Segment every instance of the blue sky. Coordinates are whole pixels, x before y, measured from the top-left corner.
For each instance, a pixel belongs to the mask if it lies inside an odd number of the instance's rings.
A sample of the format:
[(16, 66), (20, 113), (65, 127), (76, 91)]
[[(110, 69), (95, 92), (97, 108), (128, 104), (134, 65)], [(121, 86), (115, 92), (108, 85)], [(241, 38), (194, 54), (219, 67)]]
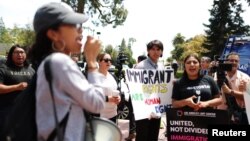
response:
[[(106, 27), (100, 27), (94, 29), (102, 33), (99, 37), (103, 42), (104, 45), (111, 44), (115, 47), (121, 43), (122, 38), (125, 38), (127, 42), (129, 37), (134, 37), (137, 41), (132, 45), (133, 54), (134, 58), (141, 54), (146, 53), (146, 45), (150, 40), (158, 39), (162, 41), (164, 45), (164, 58), (170, 57), (170, 52), (173, 48), (172, 45), (172, 41), (176, 34), (180, 33), (187, 38), (189, 38), (199, 34), (204, 34), (205, 26), (204, 28), (203, 23), (208, 23), (208, 19), (210, 15), (208, 10), (212, 8), (213, 0), (124, 0), (125, 6), (128, 10), (129, 14), (125, 23), (124, 22), (124, 26), (118, 27), (114, 29), (110, 26)], [(28, 23), (32, 23), (33, 17), (35, 12), (38, 7), (45, 3), (52, 1), (61, 1), (59, 0), (0, 0), (0, 17), (2, 17), (7, 27), (13, 27), (14, 23), (19, 26), (23, 26)], [(243, 14), (243, 17), (246, 24), (250, 25), (250, 9)], [(87, 26), (94, 28), (91, 24), (87, 23), (86, 27)], [(87, 30), (84, 34), (90, 34)], [(244, 9), (250, 8), (245, 5)]]

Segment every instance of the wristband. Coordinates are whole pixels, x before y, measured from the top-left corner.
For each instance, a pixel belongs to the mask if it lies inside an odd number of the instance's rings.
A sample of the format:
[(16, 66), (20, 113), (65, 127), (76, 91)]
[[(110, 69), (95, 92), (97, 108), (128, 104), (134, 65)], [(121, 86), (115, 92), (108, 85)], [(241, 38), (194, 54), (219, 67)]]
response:
[(108, 96), (105, 96), (105, 97), (106, 102), (110, 101), (109, 100)]

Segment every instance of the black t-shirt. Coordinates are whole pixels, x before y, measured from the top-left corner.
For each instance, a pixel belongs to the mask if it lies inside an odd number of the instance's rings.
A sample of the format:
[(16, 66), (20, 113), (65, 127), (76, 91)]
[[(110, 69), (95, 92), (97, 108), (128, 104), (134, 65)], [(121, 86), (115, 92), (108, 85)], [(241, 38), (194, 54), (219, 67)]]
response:
[(219, 88), (218, 86), (211, 76), (205, 75), (201, 75), (198, 79), (194, 80), (189, 80), (188, 78), (184, 77), (183, 77), (179, 80), (176, 81), (173, 86), (172, 97), (172, 99), (179, 100), (185, 99), (194, 95), (197, 97), (200, 95), (200, 101), (205, 101), (213, 99), (215, 95), (219, 94)]
[[(17, 84), (21, 82), (29, 82), (34, 74), (35, 72), (33, 68), (29, 66), (30, 67), (9, 67), (5, 65), (0, 67), (0, 83), (6, 85), (12, 85)], [(21, 91), (16, 91), (12, 92), (4, 94), (0, 94), (0, 106), (7, 106), (11, 105), (14, 101), (16, 97)]]

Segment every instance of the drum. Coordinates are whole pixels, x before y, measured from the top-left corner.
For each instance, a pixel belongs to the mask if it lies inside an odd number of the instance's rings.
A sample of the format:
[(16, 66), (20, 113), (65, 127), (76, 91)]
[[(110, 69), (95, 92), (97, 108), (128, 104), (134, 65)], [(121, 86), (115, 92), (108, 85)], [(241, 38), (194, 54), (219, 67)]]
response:
[[(111, 121), (110, 120), (99, 117), (92, 117), (91, 122), (90, 121), (86, 127), (85, 132), (85, 141), (121, 141), (122, 139), (122, 134), (120, 130), (116, 124)], [(93, 136), (91, 133), (91, 127), (90, 129), (91, 124), (93, 128)], [(94, 136), (94, 140), (93, 138)]]

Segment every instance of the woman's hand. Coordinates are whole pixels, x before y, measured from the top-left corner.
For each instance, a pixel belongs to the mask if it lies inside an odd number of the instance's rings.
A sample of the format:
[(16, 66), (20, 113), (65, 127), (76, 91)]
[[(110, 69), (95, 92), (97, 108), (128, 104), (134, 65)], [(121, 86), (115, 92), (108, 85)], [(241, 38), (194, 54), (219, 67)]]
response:
[(201, 101), (198, 103), (199, 109), (197, 109), (197, 110), (209, 107), (209, 103), (206, 101)]
[(28, 84), (27, 82), (19, 82), (21, 83), (17, 84), (17, 88), (15, 89), (19, 90), (23, 90), (27, 88)]
[(94, 39), (93, 37), (89, 36), (88, 35), (87, 40), (84, 46), (84, 55), (89, 68), (95, 68), (96, 66), (96, 60), (98, 53), (99, 55), (101, 44), (100, 40)]
[(121, 99), (121, 97), (119, 96), (109, 96), (109, 102), (115, 103), (117, 105), (120, 103)]
[(194, 95), (186, 99), (185, 100), (185, 104), (190, 107), (194, 109), (196, 112), (199, 108), (199, 105), (193, 101), (198, 98)]

